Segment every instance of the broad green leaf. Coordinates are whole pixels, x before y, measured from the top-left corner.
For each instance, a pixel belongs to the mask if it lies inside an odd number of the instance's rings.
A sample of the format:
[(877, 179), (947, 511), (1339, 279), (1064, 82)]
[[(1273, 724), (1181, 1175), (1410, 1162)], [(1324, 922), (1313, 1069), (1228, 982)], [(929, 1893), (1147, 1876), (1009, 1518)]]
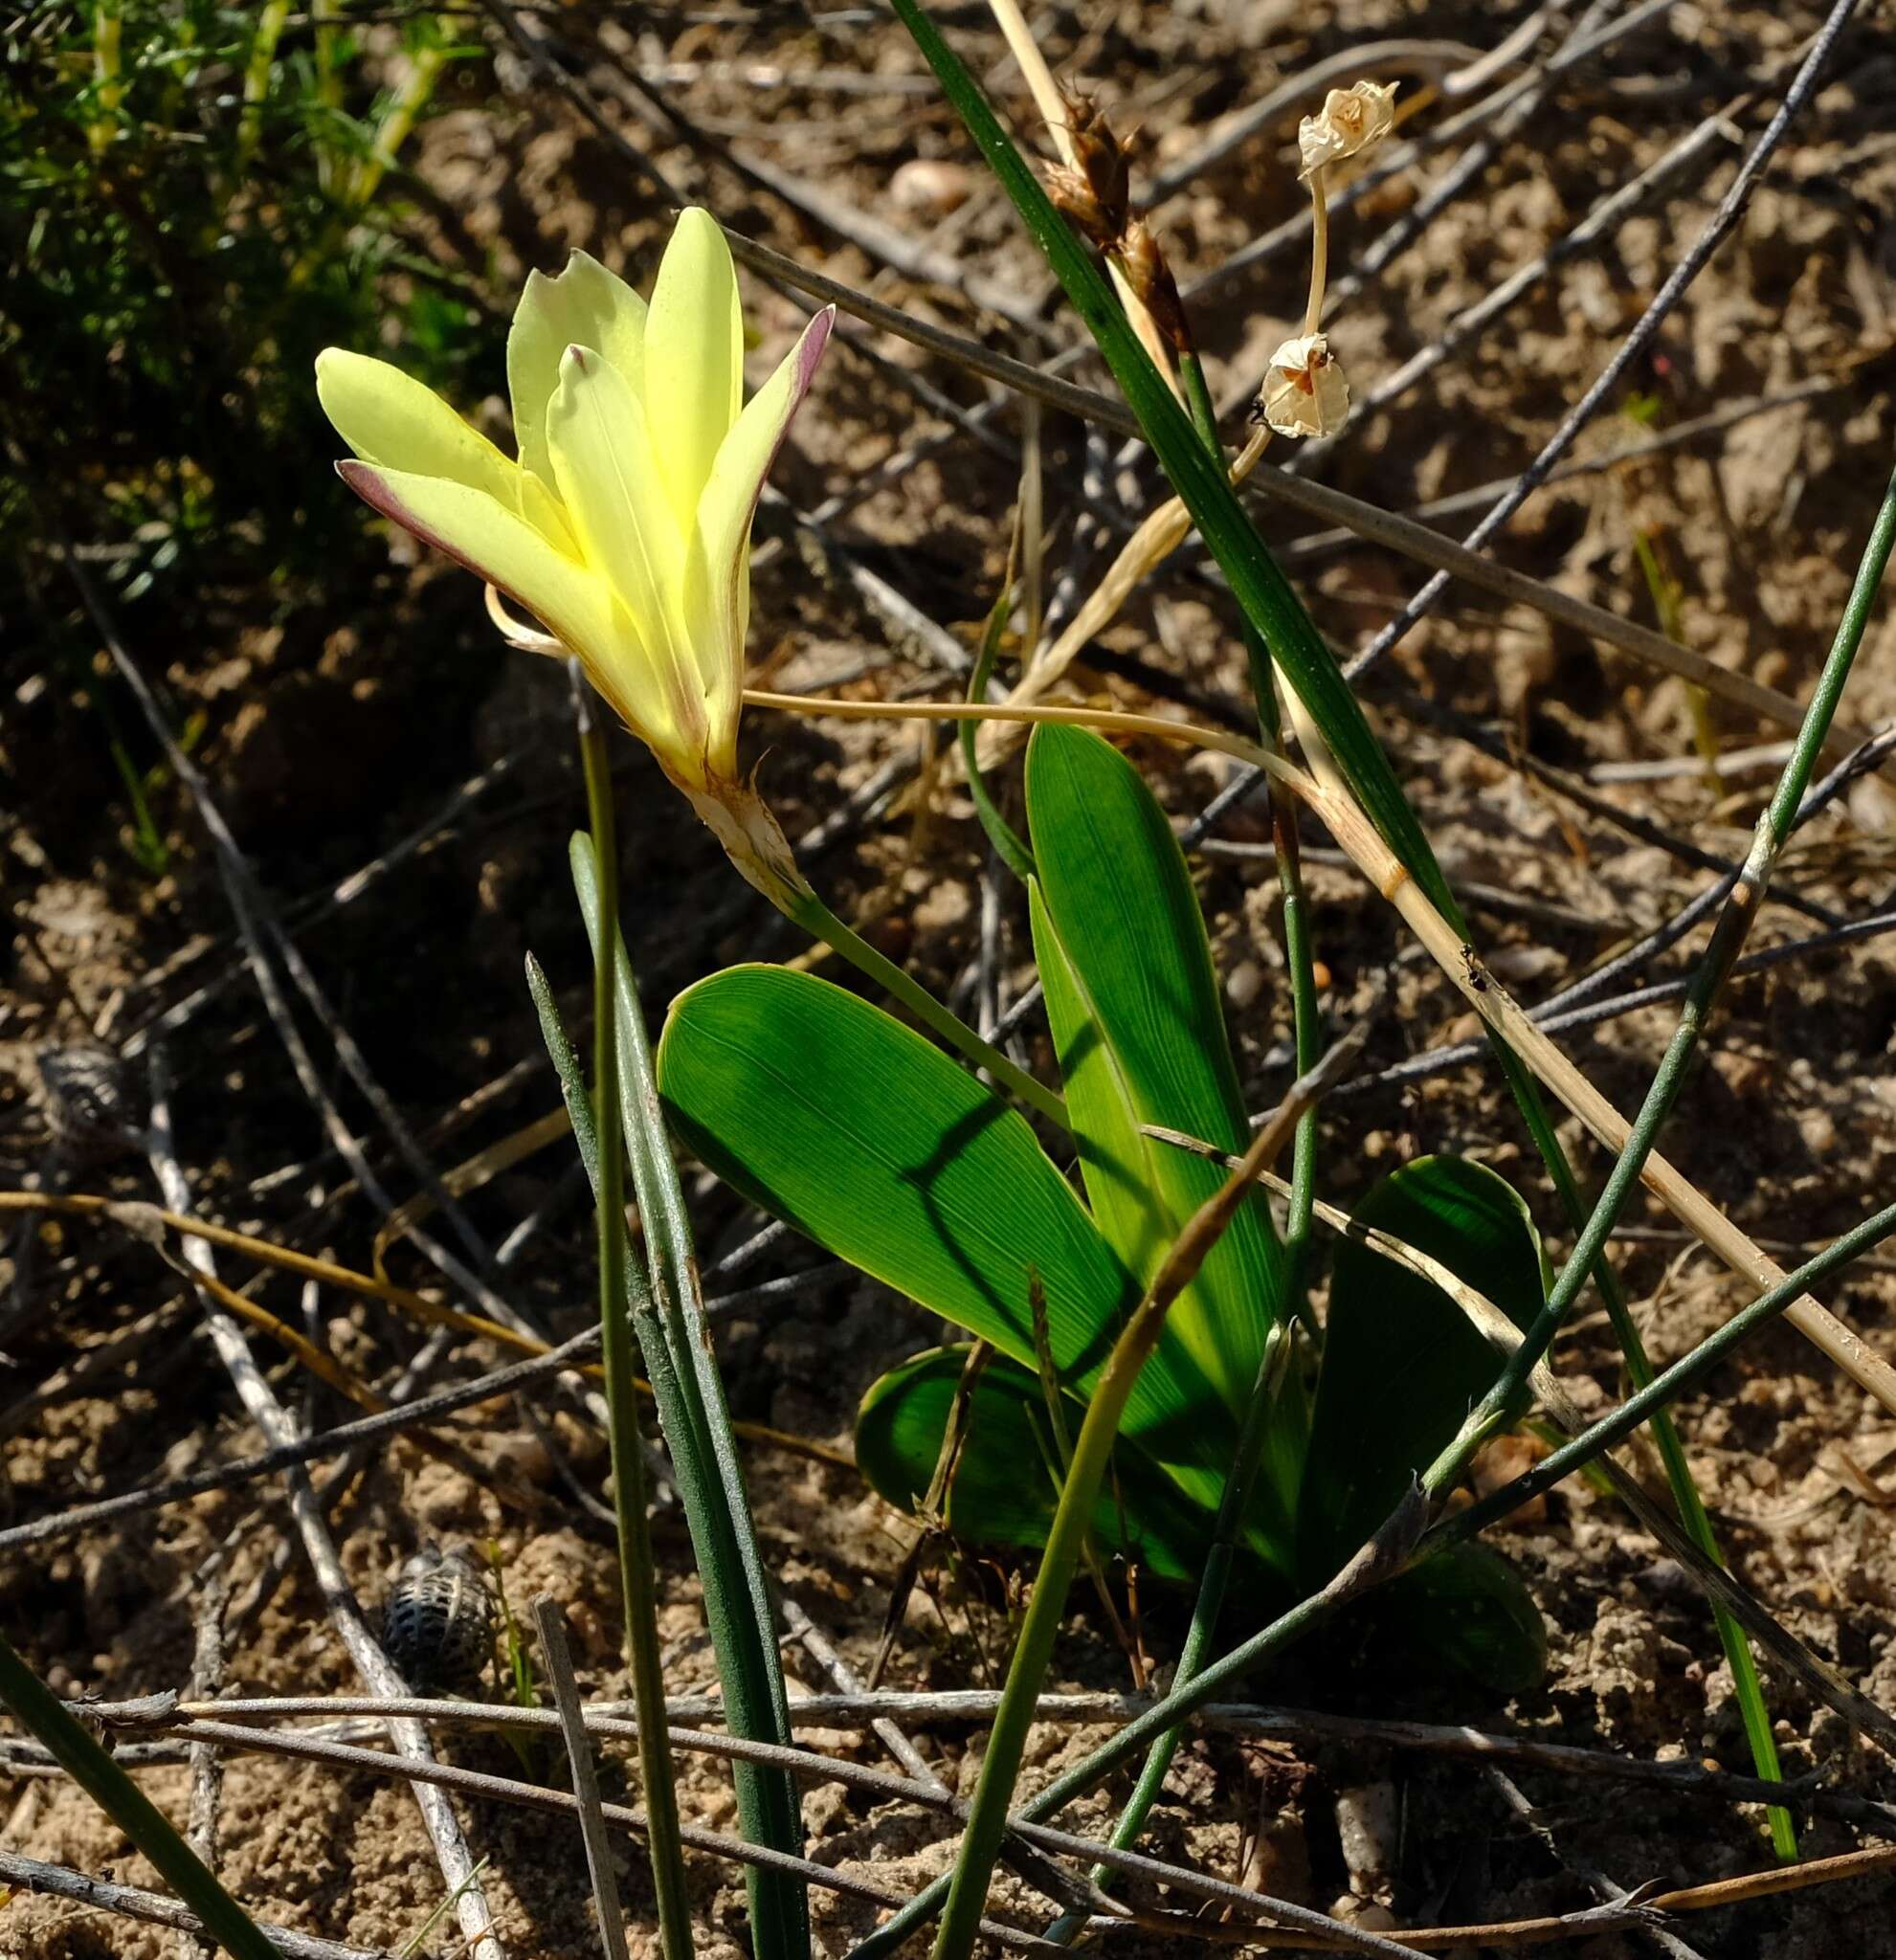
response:
[[(1026, 1120), (931, 1044), (877, 1008), (831, 983), (775, 967), (735, 967), (697, 984), (674, 1002), (658, 1053), (659, 1090), (682, 1140), (732, 1187), (832, 1251), (1031, 1369), (1035, 1366), (1029, 1288), (1037, 1277), (1043, 1291), (1053, 1353), (1064, 1385), (1083, 1398), (1141, 1289), (1037, 1142)], [(1193, 1358), (1170, 1327), (1136, 1382), (1124, 1429), (1202, 1505), (1214, 1505), (1230, 1458), (1229, 1424), (1205, 1418), (1216, 1398)]]
[(1393, 1584), (1377, 1606), (1387, 1635), (1410, 1648), (1424, 1647), (1434, 1659), (1481, 1682), (1503, 1697), (1533, 1690), (1546, 1673), (1547, 1631), (1541, 1612), (1512, 1563), (1487, 1547), (1469, 1542), (1429, 1559)]
[[(1411, 1476), (1428, 1467), (1499, 1372), (1500, 1360), (1449, 1296), (1432, 1281), (1353, 1239), (1344, 1238), (1335, 1252), (1323, 1359), (1300, 1514), (1300, 1569), (1308, 1584), (1323, 1583), (1389, 1515)], [(1537, 1314), (1546, 1293), (1539, 1239), (1521, 1196), (1499, 1175), (1465, 1158), (1431, 1155), (1415, 1161), (1377, 1183), (1354, 1213), (1357, 1219), (1430, 1256), (1524, 1326)]]
[[(1058, 1460), (1039, 1382), (1032, 1370), (996, 1354), (982, 1372), (969, 1400), (967, 1438), (944, 1507), (944, 1522), (957, 1539), (984, 1546), (1036, 1548), (1044, 1546), (1059, 1491)], [(859, 1409), (855, 1439), (858, 1465), (878, 1494), (911, 1514), (929, 1485), (967, 1354), (965, 1347), (929, 1349), (900, 1364), (871, 1386)], [(1193, 1506), (1139, 1448), (1123, 1437), (1114, 1455), (1112, 1481), (1100, 1492), (1092, 1531), (1101, 1558), (1129, 1557), (1144, 1574), (1177, 1584), (1195, 1580), (1210, 1545), (1213, 1513)]]
[[(1065, 968), (1049, 987), (1049, 1012), (1070, 1097), (1077, 1089), (1087, 1115), (1069, 1109), (1082, 1139), (1082, 1169), (1096, 1214), (1142, 1281), (1148, 1281), (1187, 1219), (1224, 1182), (1217, 1164), (1141, 1136), (1142, 1124), (1171, 1125), (1235, 1152), (1246, 1147), (1250, 1130), (1228, 1043), (1202, 916), (1171, 825), (1136, 769), (1097, 734), (1046, 724), (1036, 730), (1027, 761), (1027, 804), (1046, 921), (1053, 928), (1046, 966)], [(1283, 1295), (1283, 1253), (1260, 1194), (1245, 1203), (1170, 1317), (1168, 1325), (1198, 1362), (1228, 1412), (1240, 1411), (1251, 1391), (1264, 1338)], [(1044, 936), (1037, 914), (1037, 952)]]
[(1153, 1160), (1161, 1147), (1141, 1133), (1130, 1088), (1115, 1054), (1104, 1038), (1048, 913), (1037, 877), (1028, 882), (1030, 918), (1036, 959), (1088, 1206), (1097, 1226), (1137, 1278), (1149, 1281), (1176, 1235), (1176, 1227), (1158, 1192)]

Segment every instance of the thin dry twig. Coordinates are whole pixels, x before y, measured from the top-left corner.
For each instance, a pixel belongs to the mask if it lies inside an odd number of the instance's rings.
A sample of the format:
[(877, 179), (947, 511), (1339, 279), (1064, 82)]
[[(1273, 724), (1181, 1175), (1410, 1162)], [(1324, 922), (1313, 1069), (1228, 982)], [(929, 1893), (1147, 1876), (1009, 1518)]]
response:
[[(1645, 351), (1666, 318), (1743, 216), (1764, 170), (1816, 88), (1858, 0), (1836, 0), (1812, 48), (1803, 60), (1767, 127), (1742, 164), (1733, 182), (1714, 212), (1615, 352), (1539, 453), (1463, 541), (1463, 548), (1479, 552), (1495, 537), (1558, 462), (1600, 407), (1617, 394), (1628, 371)], [(1389, 652), (1434, 605), (1450, 581), (1447, 570), (1439, 570), (1347, 667), (1352, 681)]]
[[(1401, 1750), (1513, 1764), (1565, 1777), (1632, 1783), (1708, 1802), (1750, 1804), (1780, 1801), (1855, 1823), (1883, 1835), (1896, 1835), (1896, 1804), (1827, 1788), (1815, 1776), (1776, 1783), (1707, 1767), (1692, 1759), (1652, 1760), (1550, 1741), (1539, 1735), (1505, 1735), (1478, 1728), (1246, 1703), (1210, 1703), (1191, 1716), (1194, 1726), (1209, 1732), (1298, 1743)], [(547, 1712), (439, 1699), (409, 1698), (390, 1703), (365, 1696), (232, 1697), (215, 1703), (192, 1703), (161, 1694), (125, 1702), (83, 1704), (90, 1718), (127, 1732), (164, 1731), (191, 1719), (223, 1719), (249, 1724), (315, 1717), (323, 1723), (312, 1734), (346, 1737), (351, 1719), (399, 1713), (455, 1726), (548, 1727)], [(797, 1696), (789, 1703), (792, 1726), (834, 1729), (894, 1721), (920, 1726), (983, 1725), (992, 1719), (1000, 1695), (992, 1689), (903, 1690), (859, 1688)], [(1122, 1726), (1148, 1711), (1152, 1698), (1108, 1691), (1044, 1693), (1036, 1703), (1036, 1722), (1058, 1726)], [(722, 1716), (722, 1701), (712, 1694), (668, 1697), (666, 1717), (677, 1734)], [(630, 1703), (587, 1703), (582, 1711), (589, 1727), (636, 1719)], [(832, 1758), (805, 1752), (802, 1766), (812, 1777), (823, 1776)], [(52, 1759), (22, 1745), (17, 1761)]]
[[(366, 1687), (381, 1697), (404, 1695), (408, 1687), (368, 1627), (339, 1560), (327, 1525), (304, 1471), (299, 1466), (284, 1472), (292, 1515), (320, 1587), (329, 1618)], [(483, 1892), (474, 1878), (475, 1867), (452, 1807), (439, 1793), (417, 1783), (414, 1793), (472, 1960), (505, 1960)], [(293, 1425), (256, 1363), (236, 1324), (207, 1292), (202, 1303), (211, 1337), (253, 1422), (271, 1445), (279, 1447), (296, 1440)], [(190, 1212), (190, 1192), (173, 1147), (162, 1050), (151, 1051), (152, 1088), (148, 1148), (153, 1169), (168, 1204), (181, 1214)], [(433, 1760), (427, 1730), (414, 1721), (395, 1717), (389, 1723), (390, 1739), (405, 1758), (417, 1767)], [(201, 1241), (190, 1241), (186, 1254), (190, 1265), (208, 1277), (214, 1277), (211, 1254)]]
[(234, 1487), (270, 1474), (352, 1452), (361, 1444), (400, 1434), (410, 1428), (582, 1369), (600, 1342), (597, 1327), (586, 1329), (540, 1358), (514, 1364), (422, 1399), (306, 1437), (286, 1437), (255, 1456), (196, 1472), (172, 1481), (76, 1506), (59, 1513), (0, 1530), (0, 1551), (60, 1540), (105, 1523), (185, 1501), (210, 1491)]
[[(0, 1881), (28, 1892), (67, 1900), (78, 1905), (156, 1926), (170, 1927), (195, 1939), (203, 1934), (203, 1924), (187, 1908), (170, 1898), (0, 1849)], [(259, 1931), (289, 1960), (390, 1960), (384, 1951), (331, 1941), (258, 1922)]]
[(541, 1659), (553, 1693), (558, 1724), (567, 1751), (600, 1933), (607, 1960), (628, 1960), (625, 1927), (599, 1793), (596, 1771), (561, 1609), (549, 1594), (542, 1593), (532, 1601), (532, 1612), (540, 1644)]
[[(1624, 1905), (1634, 1903), (1635, 1894), (1588, 1862), (1573, 1856), (1559, 1844), (1550, 1824), (1528, 1796), (1497, 1764), (1486, 1767), (1487, 1782), (1499, 1793), (1506, 1806), (1543, 1843), (1557, 1861), (1582, 1879), (1605, 1905)], [(1672, 1960), (1704, 1960), (1704, 1956), (1666, 1928), (1655, 1925), (1640, 1927), (1643, 1936)]]

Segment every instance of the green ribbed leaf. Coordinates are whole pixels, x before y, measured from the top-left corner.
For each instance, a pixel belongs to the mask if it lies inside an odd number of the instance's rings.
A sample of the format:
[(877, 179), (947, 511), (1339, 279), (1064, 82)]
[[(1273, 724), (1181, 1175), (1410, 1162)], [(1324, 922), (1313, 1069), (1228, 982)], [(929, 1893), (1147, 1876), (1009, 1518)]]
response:
[[(1393, 1510), (1410, 1478), (1429, 1466), (1500, 1372), (1501, 1361), (1450, 1296), (1430, 1280), (1350, 1237), (1338, 1243), (1299, 1524), (1300, 1570), (1308, 1585), (1323, 1584)], [(1524, 1326), (1538, 1313), (1546, 1292), (1539, 1238), (1524, 1202), (1504, 1178), (1464, 1157), (1433, 1156), (1416, 1159), (1377, 1183), (1355, 1211), (1355, 1218), (1431, 1257)]]
[[(1141, 1290), (1017, 1112), (934, 1046), (874, 1006), (826, 981), (775, 967), (733, 968), (689, 988), (673, 1005), (658, 1053), (658, 1081), (669, 1114), (688, 1146), (735, 1189), (831, 1250), (1031, 1370), (1035, 1367), (1031, 1286), (1042, 1287), (1054, 1358), (1064, 1386), (1083, 1397)], [(1204, 1507), (1214, 1506), (1231, 1458), (1231, 1430), (1202, 1369), (1169, 1328), (1135, 1386), (1124, 1432)]]
[(1528, 1692), (1539, 1685), (1546, 1670), (1547, 1637), (1544, 1617), (1518, 1571), (1508, 1560), (1486, 1546), (1469, 1542), (1430, 1559), (1394, 1583), (1374, 1604), (1385, 1637), (1425, 1651), (1432, 1659), (1482, 1684), (1498, 1699)]
[[(1035, 912), (1036, 946), (1089, 1201), (1102, 1226), (1142, 1282), (1149, 1282), (1185, 1223), (1225, 1180), (1219, 1165), (1143, 1136), (1144, 1124), (1172, 1126), (1232, 1151), (1243, 1150), (1251, 1135), (1228, 1040), (1202, 915), (1171, 824), (1135, 768), (1092, 731), (1048, 724), (1036, 730), (1026, 764), (1027, 803), (1042, 903)], [(1251, 1392), (1265, 1335), (1283, 1296), (1283, 1257), (1266, 1204), (1260, 1194), (1247, 1200), (1169, 1316), (1168, 1325), (1196, 1360), (1235, 1420)]]

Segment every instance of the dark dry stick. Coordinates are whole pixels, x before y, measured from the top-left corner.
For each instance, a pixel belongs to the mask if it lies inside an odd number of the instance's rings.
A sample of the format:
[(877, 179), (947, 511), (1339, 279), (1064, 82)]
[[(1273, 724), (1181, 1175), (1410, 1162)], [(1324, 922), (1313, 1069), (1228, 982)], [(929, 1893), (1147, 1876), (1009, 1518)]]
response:
[[(1414, 724), (1439, 730), (1494, 760), (1511, 773), (1528, 775), (1573, 807), (1640, 842), (1654, 845), (1684, 865), (1724, 876), (1739, 867), (1607, 797), (1586, 781), (1528, 752), (1493, 728), (1469, 716), (1409, 688), (1391, 689), (1392, 705)], [(1833, 929), (1844, 923), (1840, 914), (1795, 890), (1781, 888), (1773, 893), (1777, 902)]]
[[(1751, 1776), (1706, 1768), (1697, 1761), (1633, 1758), (1532, 1736), (1501, 1735), (1461, 1725), (1450, 1726), (1242, 1703), (1212, 1703), (1192, 1718), (1200, 1730), (1263, 1739), (1394, 1749), (1515, 1764), (1557, 1775), (1634, 1783), (1679, 1795), (1721, 1803), (1767, 1803), (1784, 1787)], [(170, 1728), (184, 1721), (217, 1718), (248, 1723), (319, 1716), (341, 1729), (348, 1718), (394, 1713), (452, 1726), (547, 1729), (548, 1712), (415, 1697), (390, 1703), (363, 1696), (244, 1697), (196, 1704), (161, 1694), (127, 1702), (83, 1704), (90, 1718), (129, 1733)], [(789, 1703), (793, 1726), (832, 1728), (900, 1719), (911, 1725), (986, 1725), (1000, 1701), (994, 1690), (909, 1691), (860, 1689), (799, 1698)], [(1095, 1691), (1041, 1695), (1035, 1707), (1037, 1723), (1071, 1726), (1126, 1724), (1153, 1706), (1150, 1698)], [(1896, 1838), (1896, 1804), (1836, 1791), (1807, 1777), (1787, 1786), (1795, 1804)], [(724, 1713), (716, 1696), (680, 1696), (666, 1703), (676, 1746), (724, 1752), (726, 1738), (692, 1726)], [(582, 1711), (590, 1730), (615, 1735), (636, 1720), (628, 1704), (588, 1704)], [(836, 1758), (798, 1749), (792, 1767), (814, 1780), (828, 1775)]]
[[(1644, 967), (1724, 903), (1741, 874), (1735, 866), (1654, 930), (1580, 979), (1528, 1011), (1531, 1018), (1550, 1031), (1591, 1024), (1682, 995), (1689, 982), (1684, 979), (1660, 983), (1602, 1001), (1594, 999), (1618, 979)], [(1790, 822), (1793, 834), (1826, 808), (1867, 769), (1878, 767), (1896, 747), (1896, 726), (1868, 740), (1807, 792)], [(1735, 978), (1896, 927), (1896, 911), (1885, 911), (1832, 931), (1745, 956), (1732, 970)], [(1475, 1041), (1430, 1051), (1374, 1075), (1337, 1087), (1337, 1097), (1362, 1093), (1373, 1086), (1421, 1078), (1486, 1054), (1486, 1044)]]
[[(1531, 462), (1463, 541), (1466, 549), (1480, 550), (1491, 540), (1548, 476), (1601, 405), (1614, 395), (1677, 303), (1745, 212), (1759, 179), (1825, 70), (1838, 39), (1855, 9), (1856, 0), (1837, 0), (1815, 43), (1790, 85), (1784, 99), (1712, 216), (1609, 362)], [(1345, 670), (1353, 681), (1391, 650), (1428, 612), (1450, 582), (1448, 572), (1439, 570)]]
[(596, 1772), (569, 1650), (563, 1613), (549, 1594), (542, 1593), (532, 1601), (532, 1612), (541, 1645), (541, 1658), (553, 1692), (559, 1727), (566, 1747), (600, 1931), (607, 1960), (628, 1960), (624, 1922), (600, 1800)]
[(595, 1326), (581, 1332), (541, 1357), (514, 1364), (423, 1399), (303, 1438), (285, 1440), (259, 1454), (159, 1485), (77, 1506), (53, 1516), (0, 1530), (0, 1552), (71, 1537), (97, 1525), (189, 1500), (209, 1491), (237, 1486), (273, 1473), (348, 1453), (356, 1444), (385, 1437), (582, 1367), (598, 1345), (601, 1335)]
[[(1443, 585), (1456, 577), (1506, 602), (1522, 604), (1649, 665), (1686, 679), (1761, 720), (1793, 731), (1801, 725), (1802, 710), (1792, 697), (1727, 668), (1657, 632), (1543, 581), (1496, 563), (1475, 546), (1318, 483), (1307, 481), (1265, 461), (1253, 470), (1244, 487), (1256, 495), (1328, 523), (1347, 524), (1368, 540), (1435, 568)], [(1841, 752), (1863, 744), (1870, 732), (1840, 721), (1831, 730), (1830, 745)]]
[[(186, 1907), (167, 1897), (0, 1849), (0, 1882), (29, 1892), (63, 1899), (83, 1906), (201, 1937), (205, 1931), (202, 1921)], [(346, 1945), (258, 1923), (258, 1930), (286, 1960), (390, 1960), (385, 1951)]]
[[(390, 874), (451, 829), (456, 819), (490, 789), (508, 778), (519, 766), (518, 755), (504, 755), (462, 783), (425, 822), (337, 882), (284, 908), (283, 928), (300, 935), (361, 898)], [(245, 971), (241, 955), (136, 1030), (125, 1039), (121, 1053), (134, 1059), (154, 1040), (161, 1040), (184, 1028)], [(192, 951), (189, 965), (230, 942), (225, 935)], [(161, 972), (167, 982), (183, 969), (185, 963), (173, 961)], [(133, 988), (147, 986), (160, 975), (153, 973), (133, 982)]]
[[(1634, 1903), (1634, 1894), (1587, 1861), (1566, 1852), (1558, 1843), (1551, 1829), (1535, 1805), (1497, 1765), (1489, 1765), (1486, 1777), (1509, 1810), (1544, 1844), (1551, 1858), (1582, 1880), (1609, 1907)], [(1704, 1960), (1704, 1956), (1662, 1927), (1650, 1926), (1639, 1928), (1671, 1960)]]
[[(1644, 1008), (1681, 999), (1690, 985), (1689, 977), (1660, 982), (1613, 997), (1554, 1011), (1552, 1002), (1532, 1011), (1530, 1017), (1550, 1033), (1600, 1024)], [(1884, 911), (1833, 931), (1793, 941), (1745, 956), (1733, 967), (1731, 978), (1740, 979), (1819, 953), (1896, 931), (1896, 911)], [(1490, 1052), (1485, 1042), (1470, 1041), (1429, 1051), (1340, 1087), (1332, 1093), (1340, 1099), (1366, 1093), (1372, 1089), (1425, 1079), (1486, 1057)]]

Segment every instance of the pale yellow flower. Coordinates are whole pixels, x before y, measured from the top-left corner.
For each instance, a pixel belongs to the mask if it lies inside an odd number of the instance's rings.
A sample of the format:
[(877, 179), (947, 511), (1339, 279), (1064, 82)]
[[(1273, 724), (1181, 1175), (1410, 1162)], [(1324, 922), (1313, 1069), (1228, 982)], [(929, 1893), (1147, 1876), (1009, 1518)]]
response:
[(649, 305), (596, 259), (575, 251), (558, 278), (530, 275), (508, 337), (507, 368), (518, 458), (510, 459), (430, 390), (390, 364), (330, 347), (316, 364), (322, 406), (358, 458), (337, 465), (345, 480), (375, 509), (468, 568), (546, 631), (496, 614), (513, 643), (577, 657), (591, 681), (722, 835), (731, 812), (756, 799), (738, 779), (736, 748), (749, 605), (748, 536), (764, 481), (826, 346), (835, 309), (818, 314), (763, 389), (744, 403), (743, 329), (734, 267), (722, 231), (704, 211), (683, 212), (664, 255)]
[(1361, 80), (1349, 90), (1330, 90), (1319, 115), (1301, 120), (1298, 132), (1301, 176), (1306, 178), (1324, 167), (1359, 153), (1382, 139), (1393, 125), (1396, 85)]
[(1331, 355), (1326, 335), (1311, 332), (1286, 341), (1275, 351), (1267, 369), (1260, 404), (1265, 421), (1274, 432), (1286, 435), (1318, 436), (1332, 434), (1341, 427), (1349, 412), (1349, 388), (1340, 366)]

